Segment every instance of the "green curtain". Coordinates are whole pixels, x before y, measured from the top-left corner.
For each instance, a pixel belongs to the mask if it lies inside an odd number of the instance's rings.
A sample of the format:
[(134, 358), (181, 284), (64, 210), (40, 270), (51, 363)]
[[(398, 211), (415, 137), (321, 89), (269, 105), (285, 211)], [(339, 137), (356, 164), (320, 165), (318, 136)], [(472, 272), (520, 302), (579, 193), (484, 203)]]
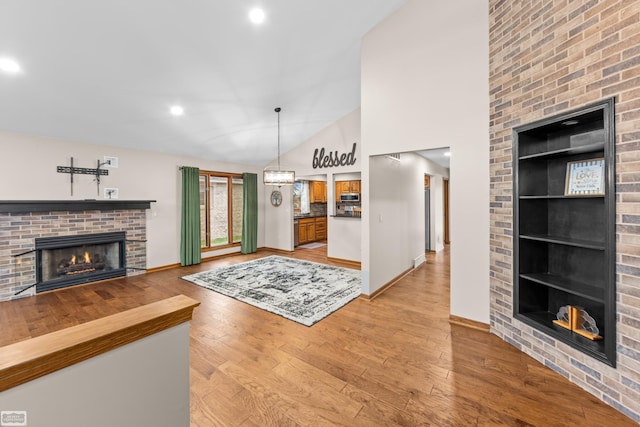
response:
[(182, 167), (182, 209), (180, 255), (181, 266), (197, 264), (201, 263), (201, 244), (200, 221), (200, 206), (199, 183), (199, 169), (194, 167)]
[(242, 233), (241, 252), (245, 254), (257, 252), (258, 213), (257, 204), (257, 175), (252, 173), (243, 173), (243, 224)]

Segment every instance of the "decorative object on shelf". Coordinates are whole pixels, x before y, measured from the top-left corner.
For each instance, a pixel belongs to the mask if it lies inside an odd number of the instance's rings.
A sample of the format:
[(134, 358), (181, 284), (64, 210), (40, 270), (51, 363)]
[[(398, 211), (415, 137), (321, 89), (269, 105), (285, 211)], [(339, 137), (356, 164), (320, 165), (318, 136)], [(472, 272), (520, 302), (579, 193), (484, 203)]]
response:
[(263, 181), (265, 185), (275, 185), (279, 186), (286, 185), (293, 185), (295, 178), (295, 171), (282, 171), (280, 165), (280, 114), (281, 108), (278, 107), (273, 110), (277, 113), (277, 159), (278, 165), (276, 170), (266, 168), (263, 172)]
[(74, 160), (72, 156), (70, 159), (70, 166), (57, 166), (57, 173), (66, 173), (70, 174), (70, 195), (73, 196), (74, 174), (94, 175), (97, 186), (97, 194), (100, 195), (100, 188), (101, 176), (107, 176), (109, 173), (109, 171), (105, 169), (101, 169), (102, 165), (103, 166), (109, 163), (107, 162), (100, 162), (100, 160), (97, 160), (97, 166), (95, 169), (89, 168), (82, 168), (74, 167)]
[(570, 305), (566, 305), (559, 308), (557, 315), (557, 320), (553, 320), (553, 323), (591, 340), (600, 340), (604, 338), (599, 335), (599, 328), (597, 327), (595, 319), (588, 314), (584, 308)]
[(605, 175), (605, 162), (604, 158), (598, 158), (596, 159), (584, 160), (568, 162), (566, 176), (565, 195), (576, 195), (581, 196), (604, 195)]
[(278, 190), (274, 190), (271, 194), (270, 201), (273, 206), (276, 207), (280, 206), (282, 202), (282, 193)]

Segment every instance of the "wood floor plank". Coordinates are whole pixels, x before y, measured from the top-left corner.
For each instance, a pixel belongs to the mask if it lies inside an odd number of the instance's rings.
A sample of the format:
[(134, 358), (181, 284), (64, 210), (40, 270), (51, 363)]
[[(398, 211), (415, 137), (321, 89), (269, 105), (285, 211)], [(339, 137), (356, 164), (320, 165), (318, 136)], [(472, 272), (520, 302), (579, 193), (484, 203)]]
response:
[[(0, 304), (0, 346), (9, 344), (177, 295), (184, 294), (201, 302), (191, 321), (191, 425), (198, 427), (225, 426), (439, 426), (632, 426), (636, 423), (494, 335), (449, 323), (449, 249), (437, 254), (429, 253), (425, 263), (371, 301), (360, 297), (310, 328), (182, 280), (182, 276), (275, 254), (283, 256), (282, 252), (262, 250), (255, 254), (229, 256), (189, 266), (69, 288)], [(294, 251), (286, 256), (351, 268), (348, 264), (328, 259), (324, 248)]]
[(406, 410), (415, 416), (425, 421), (429, 425), (446, 427), (473, 426), (477, 426), (479, 408), (477, 402), (471, 400), (459, 399), (452, 400), (435, 394), (421, 401), (411, 399), (407, 405)]
[(351, 385), (347, 385), (343, 391), (350, 398), (360, 403), (362, 408), (355, 418), (354, 425), (379, 425), (382, 419), (386, 426), (411, 426), (424, 425), (423, 421), (419, 419), (408, 411), (402, 410), (379, 399), (360, 388), (355, 387)]
[(327, 402), (324, 394), (314, 395), (306, 384), (298, 382), (294, 383), (270, 370), (266, 371), (261, 368), (250, 363), (245, 363), (241, 366), (229, 361), (220, 367), (223, 372), (236, 380), (254, 395), (264, 399), (268, 399), (272, 408), (276, 408), (301, 425), (309, 425), (330, 426), (341, 425), (348, 426), (353, 418), (351, 407), (341, 408), (331, 402)]
[(206, 427), (213, 425), (218, 426), (238, 426), (243, 424), (251, 415), (245, 412), (240, 400), (237, 399), (237, 394), (244, 389), (238, 383), (236, 388), (238, 391), (236, 393), (228, 394), (228, 387), (224, 388), (224, 392), (221, 393), (221, 383), (227, 382), (222, 374), (212, 376), (204, 378), (192, 370), (191, 379), (191, 384), (192, 390), (197, 389), (198, 393), (191, 392), (191, 403), (190, 407), (191, 417), (191, 424)]

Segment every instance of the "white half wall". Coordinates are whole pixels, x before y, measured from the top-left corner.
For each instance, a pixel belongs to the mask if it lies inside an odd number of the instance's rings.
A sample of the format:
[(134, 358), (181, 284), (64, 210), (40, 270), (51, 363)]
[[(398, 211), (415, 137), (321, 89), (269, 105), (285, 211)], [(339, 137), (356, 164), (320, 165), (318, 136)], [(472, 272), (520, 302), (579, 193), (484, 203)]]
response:
[(176, 326), (15, 387), (0, 393), (0, 410), (27, 411), (27, 426), (32, 427), (98, 427), (131, 426), (186, 427), (190, 425), (189, 333), (190, 322)]
[[(462, 0), (454, 2), (428, 2), (421, 0), (408, 0), (406, 4), (366, 35), (363, 41), (362, 58), (362, 123), (363, 157), (396, 152), (403, 152), (448, 146), (451, 150), (450, 185), (451, 290), (451, 314), (489, 324), (489, 170), (488, 1)], [(396, 260), (390, 254), (410, 252), (403, 242), (392, 238), (391, 243), (383, 242), (382, 236), (391, 236), (392, 219), (386, 220), (386, 212), (373, 212), (375, 198), (372, 193), (370, 201), (365, 196), (363, 204), (363, 284), (371, 291), (402, 272), (407, 264)], [(377, 160), (363, 163), (363, 187), (371, 187), (378, 179), (375, 169)], [(381, 210), (390, 210), (383, 199), (378, 205)], [(383, 214), (383, 223), (379, 222), (378, 214)]]
[[(3, 154), (0, 163), (0, 198), (4, 200), (65, 200), (104, 199), (103, 188), (118, 188), (120, 200), (156, 200), (148, 211), (147, 232), (147, 268), (159, 267), (179, 263), (180, 228), (181, 218), (181, 181), (180, 166), (192, 166), (205, 170), (234, 173), (252, 172), (258, 174), (258, 247), (264, 246), (264, 194), (262, 182), (262, 167), (218, 162), (198, 158), (186, 157), (115, 147), (4, 132), (0, 132), (0, 150)], [(109, 169), (109, 175), (101, 178), (101, 194), (97, 194), (97, 186), (92, 175), (74, 175), (74, 195), (70, 196), (70, 174), (57, 173), (56, 166), (68, 166), (72, 156), (76, 167), (95, 168), (98, 159), (103, 161), (104, 156), (118, 157), (118, 169)], [(203, 258), (231, 252), (240, 252), (239, 246), (218, 251), (203, 252)]]
[[(350, 218), (330, 217), (328, 223), (328, 257), (331, 258), (361, 262), (361, 257), (362, 223), (361, 218)], [(335, 200), (336, 196), (335, 191), (335, 186), (336, 182), (345, 181), (353, 181), (361, 180), (361, 172), (339, 172), (328, 176), (328, 199), (330, 202), (328, 209), (329, 215), (335, 214), (336, 206)]]

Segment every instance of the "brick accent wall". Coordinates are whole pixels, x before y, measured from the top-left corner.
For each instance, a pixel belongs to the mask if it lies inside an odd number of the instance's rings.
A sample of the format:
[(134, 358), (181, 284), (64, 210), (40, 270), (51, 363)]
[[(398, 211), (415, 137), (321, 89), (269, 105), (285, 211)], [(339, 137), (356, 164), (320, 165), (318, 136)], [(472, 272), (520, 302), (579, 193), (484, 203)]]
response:
[[(490, 50), (491, 228), (490, 284), (491, 288), (491, 331), (633, 419), (640, 423), (640, 33), (640, 2), (624, 0), (526, 0), (520, 1), (490, 0)], [(512, 127), (580, 107), (612, 96), (616, 96), (616, 195), (617, 369), (607, 366), (513, 318), (512, 295)]]
[[(35, 238), (108, 232), (125, 231), (127, 240), (137, 240), (126, 243), (126, 266), (146, 269), (146, 211), (136, 210), (96, 211), (54, 212), (17, 213), (19, 214), (0, 213), (0, 301), (16, 298), (15, 293), (35, 283), (35, 252), (18, 257), (13, 256), (35, 249)], [(19, 297), (35, 295), (35, 287), (22, 293)], [(126, 274), (133, 275), (144, 273), (144, 270), (130, 270)]]

